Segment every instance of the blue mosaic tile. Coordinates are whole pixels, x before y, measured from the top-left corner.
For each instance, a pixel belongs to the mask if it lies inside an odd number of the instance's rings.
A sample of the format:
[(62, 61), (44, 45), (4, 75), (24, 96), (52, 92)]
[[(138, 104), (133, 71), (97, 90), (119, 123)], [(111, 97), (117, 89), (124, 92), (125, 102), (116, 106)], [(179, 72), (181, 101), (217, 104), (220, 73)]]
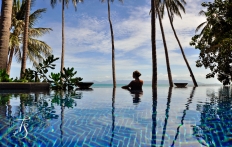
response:
[[(112, 102), (112, 94), (108, 93), (104, 93), (105, 88), (98, 88), (91, 92), (83, 91), (81, 99), (73, 99), (72, 102), (72, 107), (61, 107), (60, 104), (51, 103), (54, 95), (40, 95), (39, 99), (40, 103), (33, 103), (33, 101), (25, 101), (24, 113), (20, 104), (20, 97), (12, 97), (8, 105), (0, 106), (0, 146), (30, 146), (53, 147), (65, 146), (69, 147), (78, 146), (104, 147), (109, 146), (121, 147), (127, 146), (129, 147), (134, 146), (139, 147), (162, 146), (166, 147), (173, 146), (190, 147), (205, 146), (230, 146), (232, 143), (232, 98), (229, 90), (222, 87), (198, 87), (194, 89), (191, 86), (183, 90), (175, 88), (172, 89), (172, 95), (168, 95), (168, 87), (163, 87), (159, 88), (160, 93), (157, 102), (152, 100), (152, 89), (148, 87), (144, 89), (144, 94), (136, 104), (133, 103), (133, 97), (126, 91), (117, 88), (115, 97)], [(22, 118), (22, 112), (26, 116), (30, 116), (30, 119), (24, 124), (17, 120)], [(28, 133), (25, 138), (18, 138), (23, 136), (27, 131)], [(14, 136), (16, 130), (20, 132)], [(68, 97), (67, 102), (71, 101)]]

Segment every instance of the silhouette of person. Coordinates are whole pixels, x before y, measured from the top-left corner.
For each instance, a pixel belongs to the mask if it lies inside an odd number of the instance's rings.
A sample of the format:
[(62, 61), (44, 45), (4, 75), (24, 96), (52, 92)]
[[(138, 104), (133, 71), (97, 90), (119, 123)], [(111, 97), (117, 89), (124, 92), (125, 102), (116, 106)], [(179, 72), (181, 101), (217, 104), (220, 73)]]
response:
[(136, 70), (136, 71), (133, 72), (132, 77), (136, 80), (133, 80), (127, 85), (121, 87), (121, 88), (126, 89), (130, 91), (142, 91), (143, 82), (144, 81), (139, 79), (139, 78), (141, 75), (141, 73), (140, 72)]

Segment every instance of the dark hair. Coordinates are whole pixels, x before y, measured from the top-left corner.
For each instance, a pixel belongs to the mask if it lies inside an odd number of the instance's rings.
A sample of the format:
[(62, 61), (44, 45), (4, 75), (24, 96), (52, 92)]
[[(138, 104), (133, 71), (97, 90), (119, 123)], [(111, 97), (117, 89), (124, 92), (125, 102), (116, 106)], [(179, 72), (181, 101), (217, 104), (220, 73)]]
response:
[(133, 72), (133, 75), (137, 76), (135, 77), (140, 77), (141, 75), (141, 73), (140, 72), (136, 70), (136, 71)]

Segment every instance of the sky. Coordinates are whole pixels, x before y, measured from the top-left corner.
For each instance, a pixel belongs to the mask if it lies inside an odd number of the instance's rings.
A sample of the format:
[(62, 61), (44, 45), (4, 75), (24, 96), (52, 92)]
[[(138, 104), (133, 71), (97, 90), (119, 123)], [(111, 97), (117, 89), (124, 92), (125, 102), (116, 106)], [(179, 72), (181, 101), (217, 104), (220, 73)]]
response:
[[(69, 7), (65, 9), (65, 67), (73, 67), (77, 72), (76, 76), (83, 78), (83, 81), (101, 81), (112, 80), (112, 63), (111, 58), (112, 54), (110, 29), (108, 19), (107, 6), (106, 2), (102, 3), (98, 0), (85, 0), (84, 3), (78, 3), (76, 12), (70, 0)], [(115, 40), (115, 58), (116, 80), (132, 80), (132, 71), (139, 70), (142, 74), (141, 78), (145, 81), (152, 81), (152, 76), (151, 21), (149, 13), (150, 9), (150, 0), (126, 0), (122, 3), (116, 0), (111, 5), (111, 17)], [(219, 83), (217, 78), (206, 79), (205, 75), (211, 71), (203, 67), (199, 68), (196, 67), (196, 61), (199, 57), (199, 50), (189, 45), (192, 37), (196, 34), (195, 30), (197, 26), (207, 19), (197, 13), (204, 8), (200, 5), (204, 0), (186, 0), (187, 4), (185, 7), (186, 13), (182, 13), (182, 19), (176, 16), (174, 19), (174, 26), (194, 75), (197, 81), (208, 84), (213, 83)], [(37, 39), (45, 41), (53, 50), (52, 54), (56, 57), (60, 57), (62, 40), (61, 31), (61, 3), (58, 2), (54, 9), (50, 6), (50, 0), (36, 0), (31, 12), (41, 8), (47, 8), (47, 10), (37, 22), (36, 27), (41, 27), (52, 28), (53, 31)], [(172, 30), (166, 12), (162, 23), (163, 24), (168, 50), (172, 76), (174, 80), (191, 80), (190, 74), (188, 70)], [(157, 19), (157, 48), (158, 80), (168, 80), (165, 56), (160, 28)], [(10, 77), (18, 77), (21, 65), (14, 60), (12, 64)], [(56, 63), (56, 69), (49, 71), (57, 73), (60, 71), (60, 58)], [(28, 61), (27, 68), (32, 68), (32, 63)]]

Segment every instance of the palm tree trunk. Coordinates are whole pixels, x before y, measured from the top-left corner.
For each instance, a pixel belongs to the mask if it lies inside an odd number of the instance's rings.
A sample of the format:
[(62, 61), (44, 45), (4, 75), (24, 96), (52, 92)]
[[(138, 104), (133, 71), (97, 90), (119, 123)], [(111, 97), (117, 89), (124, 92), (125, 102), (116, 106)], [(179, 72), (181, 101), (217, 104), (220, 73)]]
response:
[(151, 38), (152, 54), (152, 88), (153, 90), (157, 90), (157, 65), (156, 50), (156, 20), (155, 18), (156, 14), (155, 9), (155, 5), (154, 0), (151, 0)]
[(114, 37), (112, 23), (110, 17), (110, 2), (111, 1), (107, 0), (108, 4), (108, 18), (110, 26), (111, 34), (112, 48), (112, 68), (113, 82), (113, 88), (116, 88), (116, 84), (115, 69), (115, 63), (114, 48)]
[(64, 20), (65, 22), (64, 18), (65, 20), (64, 13), (64, 0), (62, 0), (62, 47), (61, 62), (61, 69), (60, 69), (63, 74), (64, 62), (64, 46), (65, 42), (64, 33)]
[(13, 47), (10, 51), (10, 54), (8, 60), (7, 67), (6, 71), (9, 76), (10, 74), (11, 67), (13, 56), (14, 50)]
[(21, 67), (21, 78), (25, 77), (24, 76), (23, 73), (25, 72), (26, 66), (27, 53), (28, 49), (28, 34), (29, 22), (30, 8), (31, 0), (27, 0), (27, 10), (25, 16), (25, 22), (24, 29), (23, 44), (23, 53)]
[(155, 4), (156, 10), (158, 14), (159, 22), (162, 34), (162, 37), (164, 46), (166, 59), (167, 69), (169, 81), (169, 86), (172, 87), (173, 87), (173, 82), (171, 72), (169, 60), (168, 51), (167, 47), (166, 42), (164, 31), (161, 18), (158, 8), (158, 5), (156, 4), (156, 0), (155, 0)]
[(7, 66), (8, 49), (9, 45), (10, 29), (11, 25), (11, 21), (12, 7), (13, 1), (11, 0), (2, 0), (1, 14), (0, 23), (0, 69), (2, 69), (6, 70)]
[(173, 27), (173, 22), (172, 22), (169, 10), (167, 7), (166, 5), (166, 7), (168, 14), (169, 19), (173, 32), (178, 43), (182, 53), (184, 59), (190, 73), (190, 75), (194, 84), (194, 86), (196, 86), (197, 88), (198, 85), (195, 79), (194, 75), (188, 62), (183, 49), (180, 42), (175, 30), (174, 25)]
[(151, 0), (151, 36), (152, 52), (152, 88), (153, 90), (157, 90), (157, 65), (156, 50), (156, 21), (155, 14), (156, 16), (155, 9), (154, 0)]

